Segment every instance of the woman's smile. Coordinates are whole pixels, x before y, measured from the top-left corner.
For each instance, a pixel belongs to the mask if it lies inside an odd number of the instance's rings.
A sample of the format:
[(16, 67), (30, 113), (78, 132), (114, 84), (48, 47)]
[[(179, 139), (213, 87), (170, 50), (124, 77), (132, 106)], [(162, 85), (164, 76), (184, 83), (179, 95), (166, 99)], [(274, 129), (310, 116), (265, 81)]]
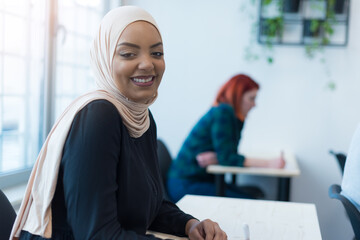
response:
[(132, 77), (130, 78), (133, 83), (138, 86), (143, 87), (151, 86), (154, 82), (155, 76), (138, 76), (136, 77)]

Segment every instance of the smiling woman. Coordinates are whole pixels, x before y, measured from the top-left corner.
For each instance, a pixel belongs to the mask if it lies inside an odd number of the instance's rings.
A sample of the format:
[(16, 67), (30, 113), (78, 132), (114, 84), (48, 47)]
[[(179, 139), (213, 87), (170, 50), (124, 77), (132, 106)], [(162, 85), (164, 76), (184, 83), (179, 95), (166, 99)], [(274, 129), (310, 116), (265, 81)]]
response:
[[(158, 88), (165, 70), (165, 64), (163, 56), (163, 45), (161, 41), (161, 37), (158, 31), (154, 26), (147, 22), (142, 21), (138, 21), (131, 24), (124, 30), (119, 39), (113, 62), (113, 75), (116, 85), (122, 93), (132, 101), (146, 103), (156, 96)], [(140, 34), (144, 34), (144, 38), (135, 38)]]
[(91, 49), (91, 61), (99, 89), (81, 96), (70, 105), (55, 124), (42, 148), (31, 175), (25, 195), (12, 231), (11, 239), (18, 237), (22, 240), (29, 239), (116, 239), (123, 240), (157, 239), (151, 235), (146, 235), (147, 230), (163, 232), (175, 235), (186, 236), (193, 240), (207, 238), (225, 240), (226, 235), (217, 224), (209, 220), (199, 221), (182, 211), (174, 204), (164, 199), (160, 173), (157, 157), (157, 137), (155, 121), (148, 107), (155, 101), (159, 85), (165, 68), (161, 38), (156, 22), (149, 13), (135, 6), (127, 6), (114, 9), (103, 18)]

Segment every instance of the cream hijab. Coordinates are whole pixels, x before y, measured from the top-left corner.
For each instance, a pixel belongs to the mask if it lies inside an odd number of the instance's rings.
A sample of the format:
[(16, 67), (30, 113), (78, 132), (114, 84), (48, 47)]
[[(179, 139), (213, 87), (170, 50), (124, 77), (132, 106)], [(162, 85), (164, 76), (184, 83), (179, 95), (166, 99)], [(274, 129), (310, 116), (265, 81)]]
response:
[(59, 166), (61, 161), (63, 146), (75, 115), (84, 107), (89, 103), (97, 99), (104, 99), (110, 101), (118, 110), (122, 117), (123, 122), (132, 137), (137, 138), (143, 135), (149, 127), (150, 123), (148, 108), (156, 99), (157, 93), (146, 104), (132, 102), (125, 97), (116, 86), (112, 74), (112, 63), (118, 39), (125, 28), (130, 24), (136, 21), (146, 21), (152, 24), (158, 29), (157, 24), (150, 14), (138, 7), (134, 6), (125, 6), (111, 10), (103, 19), (91, 50), (91, 63), (96, 76), (96, 80), (100, 90), (95, 91), (84, 95), (75, 100), (64, 112), (57, 121), (50, 132), (44, 144), (34, 165), (21, 206), (13, 227), (10, 239), (15, 239), (19, 237), (22, 229), (36, 235), (46, 238), (51, 238), (52, 234), (52, 219), (51, 204), (55, 191), (58, 175)]

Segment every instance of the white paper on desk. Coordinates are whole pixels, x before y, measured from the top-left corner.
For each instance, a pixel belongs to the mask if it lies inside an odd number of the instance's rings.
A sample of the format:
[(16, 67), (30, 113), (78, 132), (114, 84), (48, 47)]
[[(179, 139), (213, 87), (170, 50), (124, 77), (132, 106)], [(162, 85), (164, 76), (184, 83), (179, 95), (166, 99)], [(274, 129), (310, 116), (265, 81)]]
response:
[[(211, 199), (207, 199), (208, 204), (192, 201), (191, 205), (183, 206), (182, 210), (189, 212), (188, 210), (193, 209), (192, 214), (201, 220), (208, 218), (219, 223), (221, 228), (227, 233), (228, 239), (235, 240), (245, 240), (243, 229), (243, 223), (245, 222), (249, 225), (250, 231), (250, 240), (268, 239), (279, 240), (283, 239), (286, 240), (309, 240), (318, 239), (318, 233), (310, 230), (314, 227), (318, 225), (317, 218), (309, 219), (305, 216), (311, 216), (314, 211), (316, 213), (315, 206), (300, 205), (292, 203), (257, 200), (252, 200), (248, 201), (244, 200), (240, 202), (238, 199), (221, 198), (216, 201), (216, 205), (211, 205)], [(254, 207), (254, 201), (256, 201), (256, 207)]]

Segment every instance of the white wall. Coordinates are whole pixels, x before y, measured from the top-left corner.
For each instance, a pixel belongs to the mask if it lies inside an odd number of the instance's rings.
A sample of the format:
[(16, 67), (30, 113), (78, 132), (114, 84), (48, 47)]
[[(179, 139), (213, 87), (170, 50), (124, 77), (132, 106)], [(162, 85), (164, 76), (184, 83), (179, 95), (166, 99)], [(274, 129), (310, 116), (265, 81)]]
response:
[[(252, 0), (228, 0), (224, 1), (206, 0), (184, 0), (180, 1), (170, 0), (138, 0), (125, 3), (141, 6), (153, 14), (161, 29), (165, 46), (165, 55), (167, 66), (157, 101), (151, 108), (158, 125), (158, 136), (166, 141), (174, 157), (177, 153), (185, 137), (199, 117), (207, 111), (219, 86), (234, 74), (242, 72), (249, 74), (260, 83), (261, 87), (257, 101), (257, 106), (250, 114), (246, 122), (240, 149), (255, 151), (290, 149), (297, 155), (302, 175), (292, 180), (291, 201), (316, 203), (322, 235), (326, 240), (351, 239), (353, 234), (343, 208), (338, 201), (329, 199), (327, 192), (330, 185), (341, 182), (340, 171), (334, 158), (327, 153), (330, 148), (347, 152), (351, 137), (360, 119), (360, 112), (357, 107), (360, 100), (360, 77), (359, 71), (360, 41), (360, 17), (354, 10), (360, 8), (360, 1), (351, 1), (349, 44), (344, 48), (326, 48), (325, 54), (326, 64), (321, 63), (318, 58), (313, 60), (306, 58), (303, 47), (275, 47), (275, 63), (271, 65), (262, 60), (252, 62), (244, 60), (244, 50), (251, 40), (250, 29), (252, 21), (250, 16), (257, 16), (257, 7), (251, 4)], [(326, 87), (329, 79), (326, 67), (330, 70), (330, 76), (337, 84), (336, 90), (332, 91)], [(253, 42), (254, 47), (259, 47), (257, 43)]]

